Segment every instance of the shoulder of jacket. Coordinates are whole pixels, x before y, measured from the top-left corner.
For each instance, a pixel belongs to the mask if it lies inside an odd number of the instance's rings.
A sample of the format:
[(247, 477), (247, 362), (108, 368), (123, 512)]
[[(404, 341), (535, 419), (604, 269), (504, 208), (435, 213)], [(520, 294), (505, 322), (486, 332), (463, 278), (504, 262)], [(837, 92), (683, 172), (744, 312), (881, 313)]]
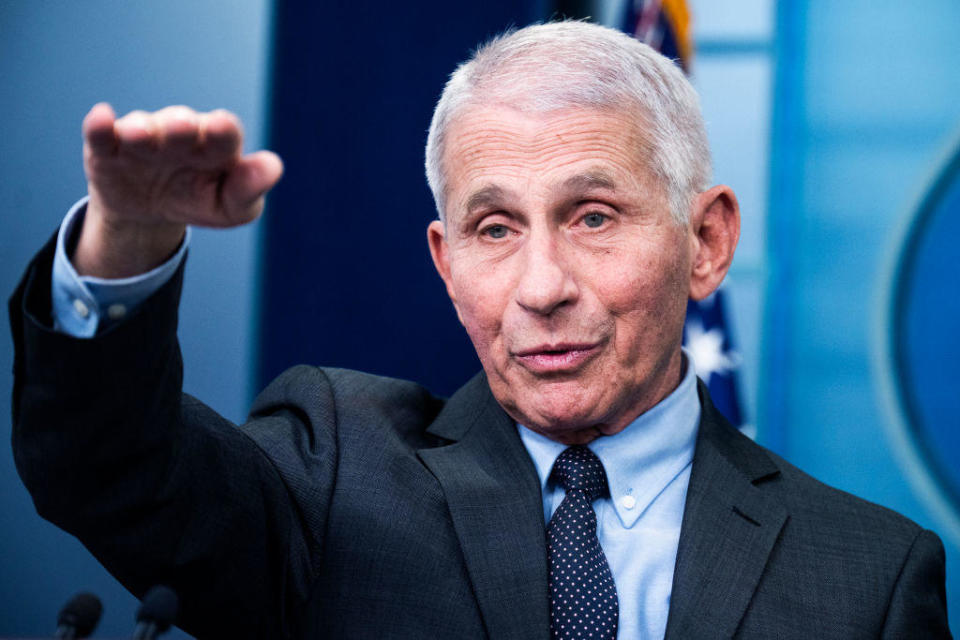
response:
[(767, 454), (780, 470), (780, 476), (775, 485), (781, 501), (787, 508), (796, 524), (837, 531), (847, 537), (861, 535), (866, 539), (882, 537), (885, 545), (900, 545), (908, 549), (923, 529), (916, 523), (898, 512), (822, 482), (797, 467), (775, 453), (767, 450)]
[(373, 428), (380, 426), (391, 426), (405, 430), (423, 430), (439, 412), (445, 401), (435, 396), (422, 386), (414, 382), (346, 369), (298, 365), (286, 370), (270, 383), (258, 397), (251, 411), (251, 416), (268, 414), (283, 408), (291, 408), (312, 416), (322, 416), (322, 421), (332, 424)]

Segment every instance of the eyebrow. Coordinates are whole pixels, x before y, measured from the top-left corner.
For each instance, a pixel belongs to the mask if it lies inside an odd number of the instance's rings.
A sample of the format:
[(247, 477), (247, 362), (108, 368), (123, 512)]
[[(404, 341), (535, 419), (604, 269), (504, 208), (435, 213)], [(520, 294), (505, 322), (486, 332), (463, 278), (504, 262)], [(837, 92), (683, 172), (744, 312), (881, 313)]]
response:
[(601, 189), (611, 191), (617, 191), (616, 182), (606, 173), (600, 170), (595, 170), (575, 175), (569, 178), (562, 183), (563, 189), (567, 191), (586, 191), (596, 189)]
[[(595, 170), (575, 175), (564, 181), (561, 186), (566, 191), (585, 191), (595, 189), (603, 189), (611, 191), (617, 191), (616, 183), (611, 176), (601, 170)], [(488, 185), (471, 194), (467, 200), (465, 209), (469, 212), (482, 207), (498, 204), (503, 201), (506, 194), (504, 189), (496, 185)]]
[(466, 202), (466, 210), (468, 213), (480, 208), (496, 204), (503, 201), (506, 192), (500, 187), (495, 185), (489, 185), (482, 188), (470, 195)]

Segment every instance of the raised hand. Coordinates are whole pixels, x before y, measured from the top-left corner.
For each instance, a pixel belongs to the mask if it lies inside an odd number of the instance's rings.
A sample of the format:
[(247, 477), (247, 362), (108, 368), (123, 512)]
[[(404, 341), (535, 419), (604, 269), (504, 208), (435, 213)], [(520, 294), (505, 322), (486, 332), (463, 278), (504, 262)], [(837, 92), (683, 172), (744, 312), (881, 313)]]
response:
[(90, 199), (83, 228), (72, 260), (79, 273), (111, 278), (133, 276), (159, 265), (175, 251), (182, 238), (186, 224), (214, 227), (232, 227), (252, 221), (262, 212), (265, 193), (279, 180), (283, 169), (279, 157), (266, 150), (242, 156), (242, 125), (235, 115), (221, 110), (201, 114), (181, 105), (150, 113), (136, 110), (117, 120), (111, 107), (102, 102), (94, 106), (83, 121), (84, 161)]

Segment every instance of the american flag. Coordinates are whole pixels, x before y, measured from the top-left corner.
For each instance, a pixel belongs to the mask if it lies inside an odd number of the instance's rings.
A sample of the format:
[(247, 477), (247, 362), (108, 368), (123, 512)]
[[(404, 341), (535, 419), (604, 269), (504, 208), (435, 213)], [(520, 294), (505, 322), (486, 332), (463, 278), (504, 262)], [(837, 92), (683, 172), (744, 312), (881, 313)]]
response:
[(707, 384), (713, 404), (735, 425), (753, 438), (753, 428), (744, 418), (739, 395), (738, 370), (741, 364), (741, 358), (734, 345), (727, 317), (724, 291), (719, 289), (702, 301), (689, 300), (684, 331), (684, 346), (691, 355), (697, 375)]
[(678, 61), (685, 72), (689, 73), (693, 55), (690, 13), (684, 0), (634, 0), (628, 2), (627, 13), (624, 30), (646, 44), (659, 51), (664, 55)]

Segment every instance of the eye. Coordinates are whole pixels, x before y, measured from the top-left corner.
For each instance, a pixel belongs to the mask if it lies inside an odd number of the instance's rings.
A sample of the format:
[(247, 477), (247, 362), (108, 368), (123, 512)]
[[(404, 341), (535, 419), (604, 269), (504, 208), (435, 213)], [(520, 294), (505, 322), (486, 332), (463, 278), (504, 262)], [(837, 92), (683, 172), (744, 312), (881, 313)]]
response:
[(587, 227), (594, 228), (598, 228), (604, 224), (608, 220), (608, 216), (604, 214), (596, 212), (585, 214), (582, 220)]
[(482, 233), (488, 237), (494, 239), (501, 239), (507, 236), (508, 232), (508, 228), (504, 225), (496, 224), (485, 228)]

